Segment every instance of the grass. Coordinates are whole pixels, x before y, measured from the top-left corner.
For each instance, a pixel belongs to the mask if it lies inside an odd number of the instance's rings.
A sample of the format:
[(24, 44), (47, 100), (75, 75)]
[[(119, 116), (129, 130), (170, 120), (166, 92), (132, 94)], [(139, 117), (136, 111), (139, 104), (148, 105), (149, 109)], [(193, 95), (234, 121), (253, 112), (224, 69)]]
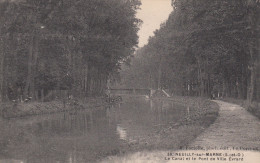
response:
[(250, 104), (245, 100), (241, 99), (229, 98), (226, 98), (222, 99), (223, 101), (233, 103), (239, 105), (243, 107), (253, 115), (259, 118), (260, 120), (260, 103), (254, 102), (251, 104)]

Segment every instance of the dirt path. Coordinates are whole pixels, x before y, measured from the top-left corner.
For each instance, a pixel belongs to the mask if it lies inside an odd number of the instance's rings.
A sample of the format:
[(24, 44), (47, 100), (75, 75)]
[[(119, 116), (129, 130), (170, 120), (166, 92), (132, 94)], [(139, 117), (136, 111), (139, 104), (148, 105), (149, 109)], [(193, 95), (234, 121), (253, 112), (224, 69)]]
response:
[[(121, 157), (111, 157), (101, 162), (122, 163), (120, 162), (130, 163), (134, 162), (141, 163), (160, 162), (195, 163), (206, 163), (210, 162), (217, 163), (256, 163), (260, 162), (260, 123), (259, 119), (255, 117), (248, 112), (243, 108), (238, 105), (220, 101), (216, 101), (220, 107), (219, 116), (215, 122), (198, 137), (188, 147), (188, 149), (195, 148), (212, 149), (207, 151), (206, 150), (172, 151), (156, 151), (150, 152), (146, 151), (138, 152)], [(176, 160), (172, 161), (172, 156), (168, 157), (169, 152), (172, 153), (180, 152), (187, 153), (204, 153), (209, 152), (214, 153), (218, 152), (223, 154), (226, 153), (230, 154), (237, 153), (243, 153), (244, 157), (240, 157), (226, 156), (225, 159), (227, 160), (218, 160), (214, 161), (206, 160), (199, 159), (198, 156), (196, 161)], [(237, 148), (237, 151), (232, 149)], [(236, 161), (236, 158), (241, 159)]]
[(232, 104), (225, 102), (220, 101), (216, 101), (220, 107), (219, 116), (215, 123), (210, 126), (203, 134), (196, 138), (194, 142), (189, 147), (196, 146), (201, 146), (205, 148), (210, 147), (217, 147), (218, 149), (222, 147), (234, 147), (241, 148), (239, 147), (248, 148), (258, 148), (260, 151), (260, 122), (258, 118), (252, 115), (243, 108), (238, 105)]

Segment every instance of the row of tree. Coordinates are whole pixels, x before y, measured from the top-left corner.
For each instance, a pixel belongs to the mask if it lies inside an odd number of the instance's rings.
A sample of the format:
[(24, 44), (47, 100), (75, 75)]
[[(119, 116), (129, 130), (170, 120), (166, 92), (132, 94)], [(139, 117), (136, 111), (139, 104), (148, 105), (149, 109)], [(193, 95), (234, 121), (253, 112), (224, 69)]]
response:
[(121, 72), (123, 76), (122, 81), (123, 86), (159, 89), (169, 89), (172, 93), (180, 95), (188, 95), (209, 96), (213, 94), (216, 96), (225, 96), (246, 99), (250, 102), (254, 100), (260, 100), (260, 79), (259, 29), (260, 23), (259, 18), (260, 0), (175, 0), (172, 1), (173, 11), (166, 22), (162, 24), (160, 29), (154, 32), (154, 36), (150, 38), (148, 44), (138, 51), (132, 61), (132, 67), (125, 66)]
[(138, 38), (137, 33), (141, 21), (135, 17), (137, 8), (139, 8), (140, 0), (11, 0), (2, 0), (0, 3), (0, 99), (3, 100), (31, 97), (35, 99), (47, 96), (51, 90), (69, 90), (72, 95), (80, 97), (99, 95), (103, 93), (106, 88), (108, 79), (115, 74), (117, 74), (121, 64), (133, 53), (138, 43)]

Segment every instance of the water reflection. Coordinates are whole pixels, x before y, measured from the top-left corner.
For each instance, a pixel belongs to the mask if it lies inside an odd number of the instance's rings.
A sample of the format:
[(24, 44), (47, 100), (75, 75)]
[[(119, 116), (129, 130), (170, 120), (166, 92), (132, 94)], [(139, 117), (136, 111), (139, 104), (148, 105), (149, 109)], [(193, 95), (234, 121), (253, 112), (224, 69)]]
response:
[(45, 116), (39, 116), (16, 120), (1, 120), (0, 124), (0, 162), (6, 162), (1, 160), (21, 160), (29, 163), (48, 162), (67, 162), (71, 163), (78, 162), (89, 162), (108, 155), (116, 155), (122, 146), (127, 146), (127, 141), (134, 141), (143, 137), (151, 133), (162, 124), (177, 121), (186, 115), (187, 111), (184, 107), (177, 105), (170, 101), (156, 100), (145, 100), (145, 98), (123, 97), (123, 103), (106, 108), (97, 108), (90, 110), (83, 110), (75, 112), (69, 112), (56, 114)]
[(121, 127), (122, 126), (118, 125), (117, 126), (116, 130), (118, 135), (119, 135), (120, 139), (125, 140), (126, 140), (127, 136), (126, 129)]

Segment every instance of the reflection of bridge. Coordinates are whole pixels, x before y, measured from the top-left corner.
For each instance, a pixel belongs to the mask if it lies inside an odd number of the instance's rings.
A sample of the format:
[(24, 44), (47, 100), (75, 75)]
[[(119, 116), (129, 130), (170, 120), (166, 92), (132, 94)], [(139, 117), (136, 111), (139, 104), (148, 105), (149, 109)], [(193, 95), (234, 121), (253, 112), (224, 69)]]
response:
[(151, 89), (135, 88), (112, 88), (108, 90), (111, 92), (109, 93), (114, 94), (121, 94), (121, 95), (125, 94), (140, 95), (148, 95), (150, 98), (155, 91), (156, 93), (156, 90)]

